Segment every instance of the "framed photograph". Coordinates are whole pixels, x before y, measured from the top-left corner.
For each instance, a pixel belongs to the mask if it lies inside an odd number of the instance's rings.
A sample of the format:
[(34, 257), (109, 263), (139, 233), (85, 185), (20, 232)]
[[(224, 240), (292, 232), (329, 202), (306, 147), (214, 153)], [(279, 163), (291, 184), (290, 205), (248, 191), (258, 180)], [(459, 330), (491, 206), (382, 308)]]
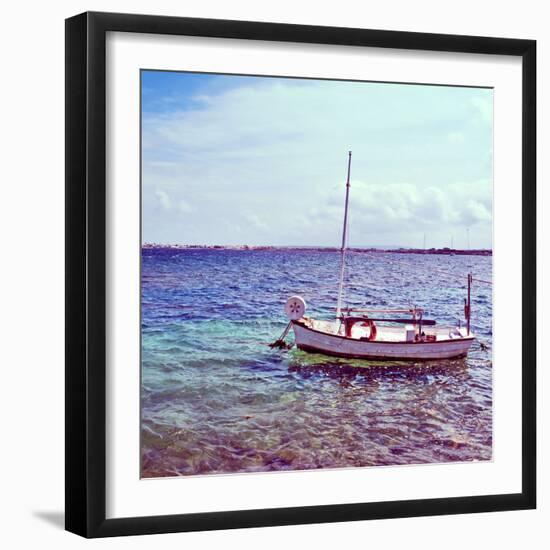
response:
[(536, 43), (530, 40), (87, 12), (66, 20), (66, 529), (80, 535), (94, 537), (526, 509), (535, 508), (535, 301), (535, 107)]

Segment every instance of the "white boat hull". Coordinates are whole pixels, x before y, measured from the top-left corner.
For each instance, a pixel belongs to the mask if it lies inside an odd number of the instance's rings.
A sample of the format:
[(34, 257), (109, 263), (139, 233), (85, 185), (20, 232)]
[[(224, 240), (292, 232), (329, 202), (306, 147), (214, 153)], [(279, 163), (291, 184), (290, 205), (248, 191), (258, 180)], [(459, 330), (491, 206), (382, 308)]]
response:
[(471, 345), (475, 339), (473, 335), (444, 339), (440, 337), (434, 342), (410, 342), (393, 340), (383, 341), (378, 340), (370, 341), (347, 337), (329, 331), (313, 328), (302, 321), (293, 321), (292, 324), (295, 336), (295, 341), (298, 348), (305, 351), (339, 357), (380, 360), (433, 360), (457, 358), (466, 356)]

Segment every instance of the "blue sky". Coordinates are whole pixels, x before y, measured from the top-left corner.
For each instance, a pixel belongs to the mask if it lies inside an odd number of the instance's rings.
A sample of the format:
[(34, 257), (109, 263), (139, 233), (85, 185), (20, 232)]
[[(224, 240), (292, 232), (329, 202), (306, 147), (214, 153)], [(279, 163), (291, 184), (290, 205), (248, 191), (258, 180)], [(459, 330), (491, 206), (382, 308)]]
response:
[(142, 71), (142, 175), (143, 241), (156, 243), (338, 246), (341, 232), (348, 149), (353, 151), (351, 183), (349, 246), (422, 246), (424, 233), (427, 247), (449, 246), (452, 236), (456, 247), (466, 247), (469, 227), (471, 247), (492, 247), (492, 159), (493, 91), (489, 89), (379, 83), (330, 81), (150, 71)]

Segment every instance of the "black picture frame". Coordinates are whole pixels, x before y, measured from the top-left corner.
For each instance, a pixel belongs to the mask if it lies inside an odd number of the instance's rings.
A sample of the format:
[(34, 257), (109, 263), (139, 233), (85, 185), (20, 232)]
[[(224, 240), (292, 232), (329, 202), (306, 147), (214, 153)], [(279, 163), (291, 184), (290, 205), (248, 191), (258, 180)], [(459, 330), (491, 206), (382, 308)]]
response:
[[(313, 523), (529, 509), (536, 507), (536, 179), (536, 42), (531, 40), (449, 35), (220, 20), (104, 13), (84, 13), (66, 20), (66, 530), (87, 537), (98, 537)], [(522, 489), (521, 493), (465, 497), (300, 507), (106, 519), (106, 172), (106, 98), (106, 35), (107, 31), (228, 38), (337, 45), (345, 45), (517, 56), (522, 59), (522, 232)]]

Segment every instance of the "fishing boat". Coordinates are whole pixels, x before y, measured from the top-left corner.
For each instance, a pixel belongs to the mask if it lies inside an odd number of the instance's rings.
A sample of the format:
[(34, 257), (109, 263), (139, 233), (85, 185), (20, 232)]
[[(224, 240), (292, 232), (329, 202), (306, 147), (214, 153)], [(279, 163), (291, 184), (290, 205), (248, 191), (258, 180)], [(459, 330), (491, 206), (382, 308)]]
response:
[(283, 347), (285, 338), (291, 327), (294, 332), (296, 346), (303, 351), (347, 358), (382, 360), (435, 360), (465, 357), (476, 337), (470, 330), (471, 308), (471, 287), (473, 279), (471, 274), (467, 274), (467, 297), (464, 301), (465, 326), (447, 327), (439, 327), (434, 319), (424, 319), (424, 309), (417, 307), (399, 307), (388, 309), (378, 309), (342, 307), (342, 298), (346, 260), (351, 161), (352, 154), (350, 150), (348, 160), (343, 228), (340, 255), (340, 265), (338, 294), (335, 318), (330, 320), (319, 320), (306, 316), (306, 302), (300, 295), (291, 296), (286, 302), (284, 308), (289, 321), (283, 335), (271, 345)]

